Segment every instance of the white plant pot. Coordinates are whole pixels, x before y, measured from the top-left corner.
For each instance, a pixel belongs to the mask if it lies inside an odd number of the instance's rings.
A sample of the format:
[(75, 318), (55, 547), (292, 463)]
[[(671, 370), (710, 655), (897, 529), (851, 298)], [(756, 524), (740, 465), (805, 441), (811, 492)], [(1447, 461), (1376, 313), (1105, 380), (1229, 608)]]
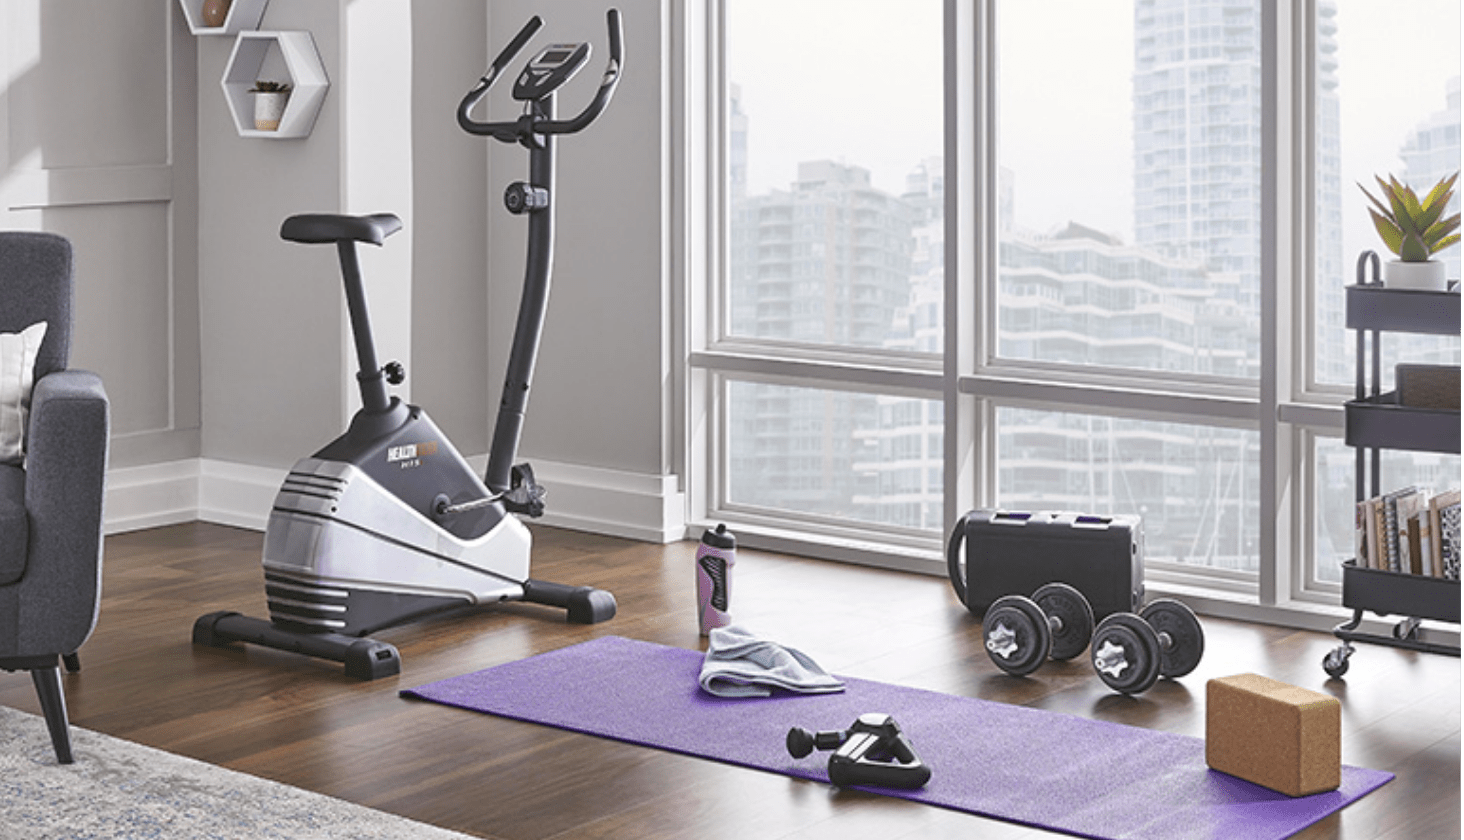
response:
[(1385, 287), (1401, 289), (1447, 290), (1446, 264), (1440, 261), (1432, 260), (1424, 262), (1406, 262), (1398, 260), (1390, 260), (1383, 264), (1382, 278)]
[(289, 96), (289, 92), (250, 92), (254, 99), (254, 121), (256, 130), (267, 131), (273, 131), (278, 130)]

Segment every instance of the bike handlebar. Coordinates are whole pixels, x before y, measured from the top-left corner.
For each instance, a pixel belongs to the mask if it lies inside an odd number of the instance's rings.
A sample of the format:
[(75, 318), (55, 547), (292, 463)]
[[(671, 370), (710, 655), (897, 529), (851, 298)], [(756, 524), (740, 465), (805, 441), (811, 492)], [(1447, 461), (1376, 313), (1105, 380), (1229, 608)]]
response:
[(565, 134), (578, 132), (593, 122), (609, 103), (618, 84), (622, 68), (622, 26), (619, 10), (612, 8), (606, 13), (610, 56), (600, 85), (593, 99), (579, 115), (567, 120), (545, 120), (526, 115), (513, 122), (483, 122), (472, 119), (469, 113), (487, 93), (509, 63), (543, 24), (541, 17), (533, 16), (495, 60), (476, 86), (461, 101), (457, 115), (460, 127), (472, 134), (492, 137), (503, 142), (518, 142), (533, 134)]

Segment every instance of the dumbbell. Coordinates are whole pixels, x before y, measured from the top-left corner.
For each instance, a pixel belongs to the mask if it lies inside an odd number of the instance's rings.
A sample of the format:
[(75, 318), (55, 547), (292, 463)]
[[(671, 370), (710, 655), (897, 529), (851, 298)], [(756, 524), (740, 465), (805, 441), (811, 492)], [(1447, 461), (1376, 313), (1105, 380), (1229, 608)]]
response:
[(1076, 657), (1087, 647), (1094, 628), (1094, 616), (1088, 601), (1077, 589), (1066, 584), (1053, 582), (1039, 588), (1031, 598), (1015, 595), (1001, 597), (990, 605), (982, 619), (985, 646), (993, 662), (1009, 675), (1022, 676), (1032, 673), (1047, 659), (1066, 660)]
[(1113, 690), (1129, 696), (1149, 690), (1159, 677), (1176, 678), (1189, 673), (1198, 665), (1204, 650), (1203, 630), (1194, 612), (1182, 602), (1171, 599), (1158, 599), (1145, 606), (1140, 613), (1114, 613), (1102, 620), (1093, 634), (1091, 649), (1092, 663), (1100, 678)]

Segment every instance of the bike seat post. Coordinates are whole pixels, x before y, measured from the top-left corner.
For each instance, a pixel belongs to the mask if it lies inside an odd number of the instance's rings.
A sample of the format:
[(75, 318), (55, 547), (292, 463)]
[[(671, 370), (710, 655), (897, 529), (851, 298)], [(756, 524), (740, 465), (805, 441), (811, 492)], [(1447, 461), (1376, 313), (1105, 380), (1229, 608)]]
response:
[(357, 258), (354, 241), (350, 239), (339, 239), (337, 245), (345, 289), (348, 310), (360, 368), (357, 377), (365, 410), (371, 413), (386, 412), (390, 406), (384, 375), (377, 360), (364, 287)]

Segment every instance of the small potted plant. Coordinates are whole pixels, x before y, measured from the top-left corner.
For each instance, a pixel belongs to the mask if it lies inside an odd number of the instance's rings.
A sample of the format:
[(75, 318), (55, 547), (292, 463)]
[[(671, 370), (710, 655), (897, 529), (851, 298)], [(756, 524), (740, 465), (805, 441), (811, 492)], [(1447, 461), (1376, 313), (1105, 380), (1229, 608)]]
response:
[(220, 28), (225, 25), (232, 0), (204, 0), (201, 9), (201, 15), (204, 26), (208, 28)]
[(1386, 202), (1374, 196), (1359, 184), (1374, 206), (1368, 209), (1377, 230), (1388, 249), (1399, 257), (1383, 265), (1383, 285), (1398, 288), (1431, 289), (1447, 289), (1445, 263), (1431, 259), (1433, 254), (1459, 242), (1460, 213), (1444, 219), (1443, 214), (1454, 193), (1454, 185), (1460, 174), (1456, 173), (1438, 182), (1421, 201), (1414, 190), (1391, 175), (1387, 180), (1375, 177)]
[(254, 106), (254, 115), (255, 129), (263, 131), (274, 131), (278, 130), (291, 90), (291, 85), (287, 83), (258, 80), (248, 92), (255, 97)]

